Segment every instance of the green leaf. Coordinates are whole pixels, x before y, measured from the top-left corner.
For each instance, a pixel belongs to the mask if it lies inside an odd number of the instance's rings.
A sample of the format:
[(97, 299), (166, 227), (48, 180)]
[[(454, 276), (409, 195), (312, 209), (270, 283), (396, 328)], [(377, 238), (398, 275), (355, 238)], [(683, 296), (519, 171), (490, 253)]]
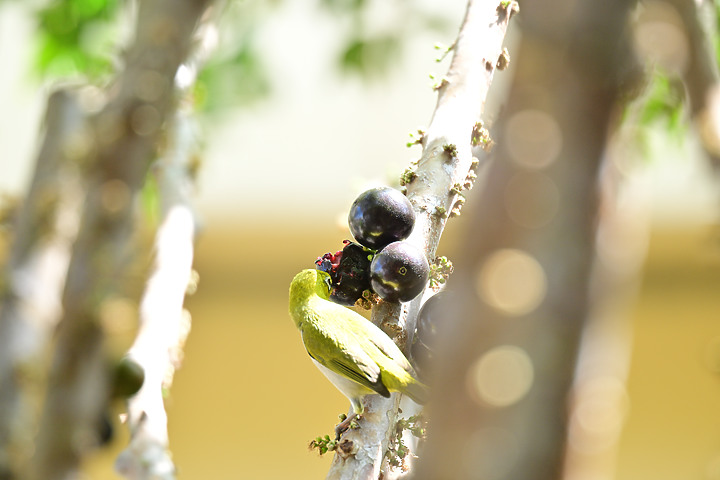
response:
[(397, 59), (401, 51), (401, 43), (399, 38), (393, 35), (384, 35), (372, 38), (355, 38), (350, 41), (340, 55), (340, 64), (342, 68), (346, 73), (358, 74), (368, 77), (374, 75), (387, 73), (392, 65)]
[(110, 73), (112, 64), (111, 57), (116, 49), (114, 23), (117, 19), (118, 7), (118, 0), (66, 0), (64, 1), (53, 1), (35, 12), (39, 30), (36, 48), (35, 67), (38, 74), (43, 77), (69, 77), (81, 75), (94, 79)]
[(146, 178), (140, 194), (141, 208), (144, 218), (153, 228), (158, 224), (160, 215), (160, 203), (158, 185), (155, 175), (147, 174)]
[(648, 92), (644, 99), (644, 104), (641, 109), (639, 119), (641, 125), (646, 126), (652, 123), (658, 122), (662, 122), (671, 130), (682, 127), (682, 119), (685, 96), (682, 85), (678, 82), (673, 82), (666, 76), (655, 72), (648, 87)]
[(366, 4), (366, 0), (321, 0), (321, 6), (331, 11), (336, 12), (356, 12), (363, 9)]
[(230, 108), (250, 104), (267, 96), (270, 92), (271, 88), (266, 68), (257, 52), (248, 37), (247, 41), (236, 52), (225, 58), (219, 58), (211, 61), (199, 74), (195, 88), (195, 97), (198, 108), (206, 112), (215, 113)]

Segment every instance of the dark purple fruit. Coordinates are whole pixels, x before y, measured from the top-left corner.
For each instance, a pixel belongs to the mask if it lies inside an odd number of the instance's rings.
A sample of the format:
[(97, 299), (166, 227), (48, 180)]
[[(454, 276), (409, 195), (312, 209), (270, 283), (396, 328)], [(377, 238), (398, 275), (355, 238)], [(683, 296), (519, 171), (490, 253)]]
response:
[(409, 236), (414, 226), (415, 216), (412, 206), (407, 197), (397, 190), (389, 187), (369, 189), (357, 197), (350, 209), (348, 219), (349, 227), (353, 236), (360, 244), (373, 249), (378, 250), (395, 241), (403, 240)]
[(346, 240), (344, 249), (334, 254), (327, 253), (316, 261), (317, 268), (330, 274), (332, 282), (332, 288), (330, 296), (330, 300), (343, 305), (352, 306), (362, 295), (363, 291), (370, 289), (370, 264), (373, 252), (358, 244)]
[(370, 266), (370, 276), (372, 289), (385, 301), (410, 301), (423, 291), (427, 284), (429, 276), (429, 265), (424, 252), (408, 242), (398, 241), (388, 245), (375, 256)]
[(354, 305), (357, 300), (362, 296), (363, 291), (370, 288), (370, 265), (372, 257), (372, 253), (357, 243), (348, 242), (342, 252), (342, 256), (336, 271), (336, 282), (334, 282), (330, 297), (331, 300), (337, 303), (345, 305)]

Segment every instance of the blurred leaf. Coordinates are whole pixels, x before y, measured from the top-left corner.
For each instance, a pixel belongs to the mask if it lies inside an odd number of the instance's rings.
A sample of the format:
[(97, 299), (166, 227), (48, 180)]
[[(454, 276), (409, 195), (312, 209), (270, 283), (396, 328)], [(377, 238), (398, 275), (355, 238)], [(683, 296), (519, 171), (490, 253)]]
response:
[(720, 65), (720, 2), (714, 1), (715, 22), (713, 34), (713, 41), (715, 49), (716, 61)]
[(367, 4), (366, 0), (321, 0), (321, 6), (331, 11), (338, 12), (355, 12), (360, 10), (364, 8)]
[(140, 194), (140, 200), (142, 216), (151, 227), (155, 228), (159, 222), (160, 214), (160, 203), (159, 198), (158, 183), (155, 175), (150, 174), (145, 176), (145, 181)]
[(39, 33), (35, 62), (37, 71), (41, 76), (62, 77), (82, 75), (95, 79), (109, 73), (112, 65), (111, 57), (115, 47), (115, 36), (112, 28), (119, 6), (118, 0), (71, 0), (59, 1), (55, 0), (36, 12)]
[(455, 31), (457, 24), (455, 20), (446, 16), (439, 16), (433, 13), (429, 13), (418, 10), (416, 14), (419, 20), (421, 28), (431, 31), (442, 33), (447, 33)]
[(361, 74), (366, 77), (378, 74), (385, 74), (399, 57), (401, 50), (401, 43), (398, 37), (391, 35), (386, 35), (373, 38), (364, 39), (360, 38), (352, 39), (340, 55), (340, 65), (343, 71), (347, 73)]
[(269, 94), (271, 88), (266, 69), (258, 53), (253, 46), (249, 39), (234, 53), (228, 57), (211, 60), (198, 76), (195, 89), (195, 98), (199, 109), (211, 113), (215, 113), (225, 109), (249, 104), (265, 97)]
[(659, 140), (671, 139), (679, 144), (683, 141), (687, 132), (687, 113), (685, 109), (685, 92), (681, 82), (656, 71), (650, 74), (644, 93), (636, 101), (629, 104), (624, 112), (623, 121), (636, 121), (636, 132), (634, 136), (634, 141), (638, 149), (647, 160), (655, 155)]
[(672, 81), (665, 75), (660, 74), (656, 72), (653, 76), (648, 87), (648, 92), (645, 97), (644, 104), (641, 109), (639, 119), (641, 125), (646, 125), (657, 122), (663, 122), (671, 133), (678, 133), (678, 130), (683, 131), (683, 124), (682, 120), (685, 96), (682, 84)]

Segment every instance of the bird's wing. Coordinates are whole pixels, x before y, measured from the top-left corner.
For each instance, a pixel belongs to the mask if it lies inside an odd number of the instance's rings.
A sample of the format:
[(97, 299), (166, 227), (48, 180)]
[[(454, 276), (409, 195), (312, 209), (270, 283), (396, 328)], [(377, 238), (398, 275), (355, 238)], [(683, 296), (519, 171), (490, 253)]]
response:
[[(335, 329), (322, 328), (322, 323), (309, 322), (301, 327), (304, 344), (310, 356), (325, 367), (370, 389), (386, 397), (390, 395), (386, 386), (382, 383), (380, 367), (366, 351), (349, 328)], [(343, 310), (356, 314), (338, 305), (341, 310), (332, 313), (343, 315)], [(310, 329), (315, 330), (310, 334), (306, 331)]]
[[(390, 337), (372, 322), (367, 321), (363, 326), (364, 334), (363, 332), (364, 340), (371, 344), (393, 363), (401, 368), (413, 376), (416, 376), (415, 371), (400, 349)], [(376, 363), (384, 364), (387, 359), (375, 357)]]

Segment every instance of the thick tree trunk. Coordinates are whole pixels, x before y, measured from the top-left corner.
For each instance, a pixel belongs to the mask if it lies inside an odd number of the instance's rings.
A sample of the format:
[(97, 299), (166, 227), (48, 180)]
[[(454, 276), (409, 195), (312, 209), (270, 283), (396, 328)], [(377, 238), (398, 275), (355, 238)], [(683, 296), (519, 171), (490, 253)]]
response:
[(567, 422), (568, 397), (588, 308), (589, 277), (594, 255), (595, 224), (598, 211), (598, 172), (618, 96), (633, 67), (626, 31), (630, 2), (616, 0), (610, 2), (545, 0), (523, 4), (523, 35), (518, 55), (513, 56), (518, 69), (502, 119), (496, 127), (498, 144), (482, 192), (468, 203), (473, 222), (454, 257), (458, 266), (449, 286), (463, 301), (451, 307), (434, 367), (428, 443), (422, 449), (415, 479), (469, 478), (555, 480), (561, 477)]

